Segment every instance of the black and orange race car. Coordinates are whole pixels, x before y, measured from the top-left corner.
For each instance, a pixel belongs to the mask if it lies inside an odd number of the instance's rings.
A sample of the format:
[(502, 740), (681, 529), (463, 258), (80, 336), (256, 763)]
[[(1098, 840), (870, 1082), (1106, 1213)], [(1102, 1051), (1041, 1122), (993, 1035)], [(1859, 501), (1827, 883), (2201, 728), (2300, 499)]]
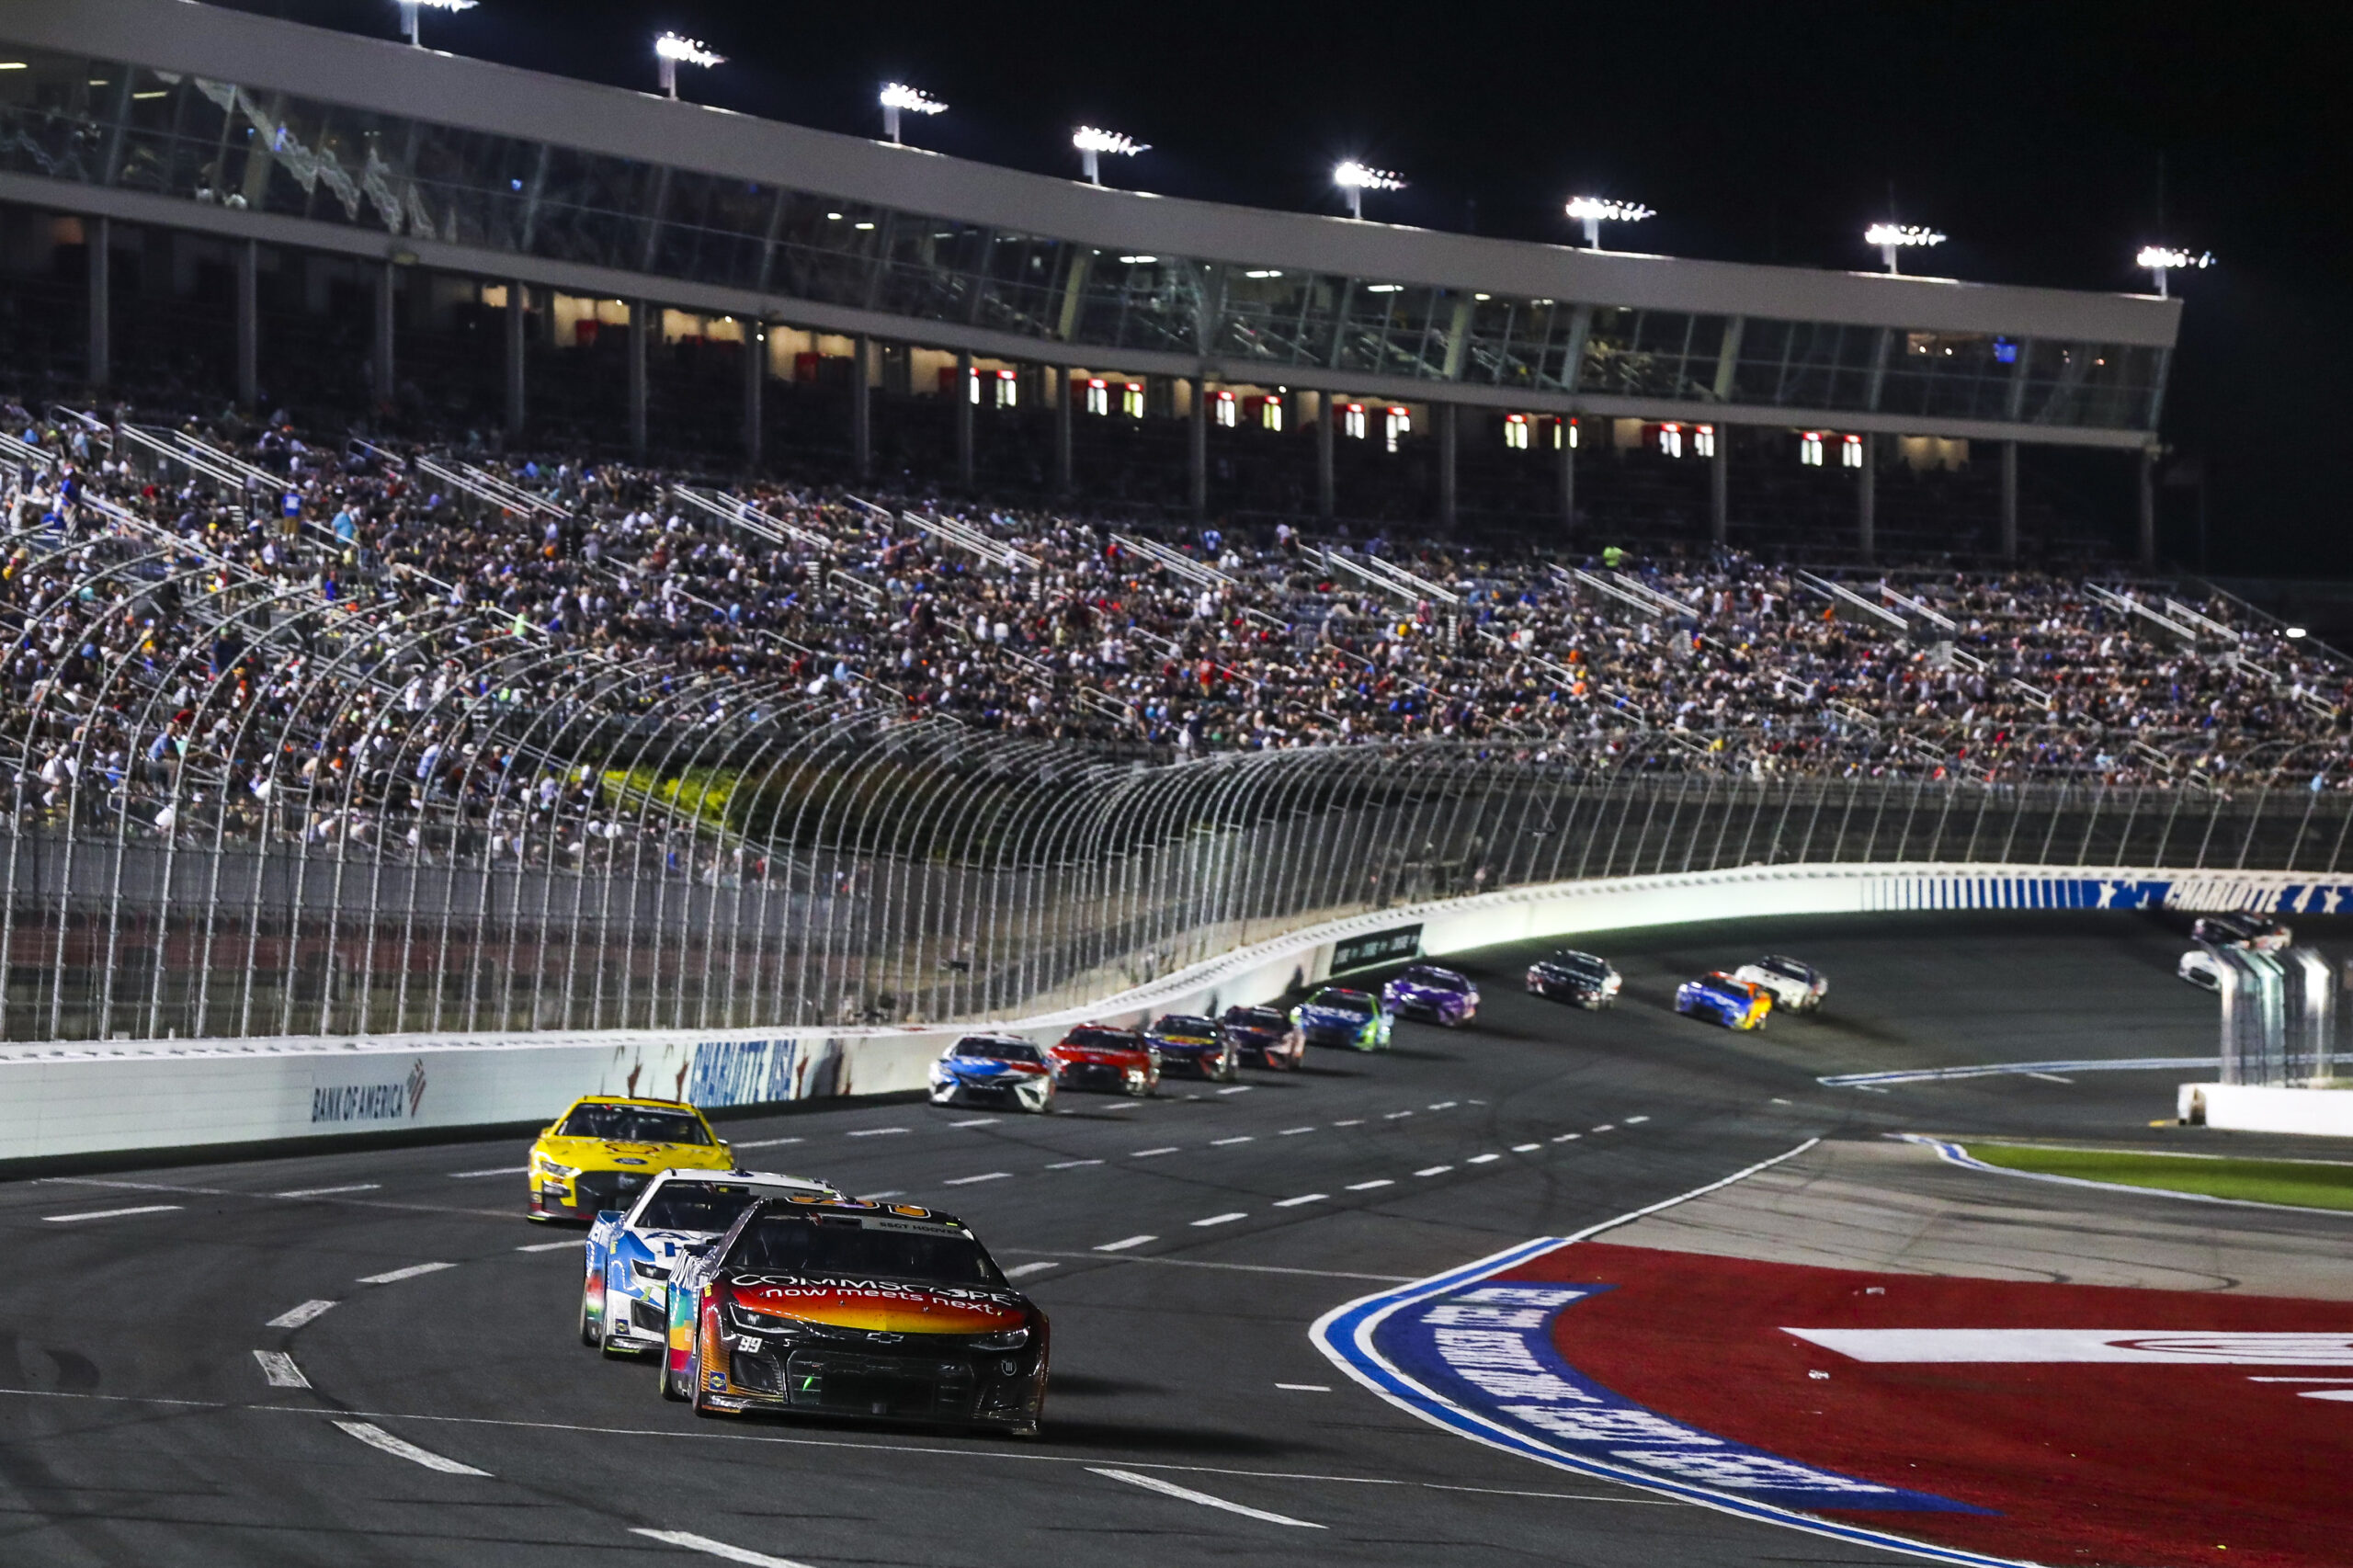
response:
[(1137, 1031), (1091, 1022), (1073, 1028), (1045, 1053), (1058, 1088), (1091, 1089), (1142, 1096), (1156, 1094), (1160, 1077), (1160, 1059), (1157, 1051)]
[(1031, 1436), (1039, 1429), (1047, 1388), (1049, 1324), (1045, 1314), (1009, 1284), (976, 1237), (954, 1217), (913, 1205), (798, 1194), (754, 1202), (718, 1240), (689, 1249), (668, 1289), (668, 1344), (661, 1369), (662, 1392), (707, 1415), (759, 1410), (947, 1424)]

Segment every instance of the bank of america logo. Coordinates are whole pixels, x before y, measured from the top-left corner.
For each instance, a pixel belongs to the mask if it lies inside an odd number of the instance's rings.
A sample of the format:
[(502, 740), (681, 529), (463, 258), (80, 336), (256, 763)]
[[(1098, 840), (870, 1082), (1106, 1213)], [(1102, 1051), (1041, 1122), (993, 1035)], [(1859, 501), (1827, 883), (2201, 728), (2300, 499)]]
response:
[(406, 1081), (409, 1113), (410, 1119), (415, 1119), (427, 1083), (427, 1076), (421, 1057), (415, 1060)]

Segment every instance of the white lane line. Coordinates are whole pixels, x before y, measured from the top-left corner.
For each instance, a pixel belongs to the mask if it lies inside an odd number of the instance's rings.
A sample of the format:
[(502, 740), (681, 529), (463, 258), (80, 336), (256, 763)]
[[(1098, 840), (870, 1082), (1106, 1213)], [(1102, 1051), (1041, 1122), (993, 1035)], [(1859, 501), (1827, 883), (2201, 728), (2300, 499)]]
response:
[(1392, 1113), (1388, 1113), (1382, 1119), (1397, 1119), (1412, 1117), (1415, 1113), (1409, 1109)]
[(256, 1349), (253, 1354), (270, 1387), (308, 1390), (312, 1386), (290, 1355), (285, 1352)]
[(1279, 1208), (1295, 1207), (1316, 1201), (1325, 1200), (1329, 1195), (1322, 1193), (1310, 1193), (1275, 1201), (1273, 1206)]
[(1092, 1472), (1168, 1496), (1279, 1525), (1322, 1529), (1327, 1527), (1279, 1514), (1255, 1508), (1177, 1485), (1158, 1478), (1121, 1470), (1088, 1466)]
[(1567, 1132), (1555, 1137), (1551, 1141), (1556, 1143), (1580, 1140), (1582, 1134), (1575, 1132)]
[(1222, 1139), (1212, 1140), (1211, 1146), (1224, 1146), (1255, 1141), (1255, 1137), (1248, 1135), (1242, 1135)]
[(1248, 1217), (1245, 1211), (1229, 1211), (1190, 1222), (1194, 1228), (1204, 1228), (1221, 1225), (1239, 1221)]
[(161, 1204), (43, 1216), (44, 1222), (73, 1222), (178, 1210), (184, 1206), (174, 1204)]
[(1279, 1132), (1278, 1136), (1289, 1136), (1311, 1133), (1316, 1130), (1313, 1125), (1282, 1130)]
[(2029, 1072), (2022, 1074), (2030, 1078), (2064, 1085), (2073, 1085), (2075, 1080), (2059, 1074), (2043, 1072)]
[(1626, 1124), (1631, 1125), (1640, 1124), (1647, 1121), (1651, 1119), (1646, 1115), (1633, 1115), (1624, 1118)]
[(1058, 1261), (1042, 1261), (1022, 1265), (1005, 1271), (1006, 1278), (1019, 1278), (1048, 1271), (1062, 1267)]
[(1012, 1173), (997, 1171), (957, 1178), (949, 1178), (943, 1181), (942, 1185), (951, 1187), (969, 1185), (998, 1179), (1008, 1179)]
[(1776, 1096), (1771, 1099), (1770, 1103), (1778, 1105), (1791, 1105), (1795, 1102), (1786, 1098)]
[(847, 1135), (852, 1137), (858, 1137), (900, 1134), (910, 1132), (911, 1129), (902, 1126), (849, 1131)]
[(752, 1568), (805, 1568), (804, 1564), (790, 1560), (754, 1551), (689, 1532), (632, 1528), (631, 1533), (665, 1544), (697, 1551), (730, 1562), (748, 1565)]
[(1001, 1119), (992, 1117), (990, 1118), (970, 1119), (950, 1123), (952, 1128), (972, 1128), (997, 1124)]
[(1337, 1128), (1359, 1126), (1363, 1124), (1363, 1119), (1352, 1119), (1335, 1121), (1332, 1126)]
[(1596, 1133), (1602, 1133), (1615, 1130), (1615, 1124), (1607, 1123), (1595, 1126), (1590, 1131)]
[(1542, 1147), (1541, 1142), (1529, 1142), (1511, 1146), (1511, 1153), (1524, 1153), (1537, 1151)]
[(381, 1451), (443, 1473), (489, 1477), (489, 1472), (419, 1448), (369, 1422), (338, 1420), (334, 1425), (364, 1443)]
[(1045, 1168), (1049, 1170), (1062, 1170), (1103, 1165), (1104, 1161), (1100, 1159), (1075, 1159), (1050, 1164)]
[(1274, 1386), (1279, 1390), (1292, 1392), (1329, 1392), (1333, 1390), (1330, 1385), (1277, 1382)]
[(731, 1146), (736, 1149), (752, 1149), (776, 1147), (800, 1143), (805, 1141), (801, 1136), (790, 1136), (751, 1141), (741, 1141), (733, 1142)]
[(578, 1248), (585, 1245), (585, 1241), (580, 1239), (567, 1239), (554, 1242), (526, 1244), (515, 1248), (519, 1253), (533, 1253), (549, 1252), (570, 1248)]
[(1456, 1167), (1450, 1165), (1440, 1165), (1417, 1170), (1413, 1174), (1418, 1177), (1427, 1177), (1447, 1173)]
[(1363, 1191), (1395, 1185), (1394, 1181), (1388, 1178), (1381, 1178), (1360, 1183), (1348, 1185), (1347, 1191)]
[(298, 1328), (316, 1319), (336, 1304), (335, 1301), (313, 1298), (267, 1321), (266, 1326), (286, 1329)]
[(878, 1191), (861, 1195), (865, 1199), (874, 1200), (905, 1195), (905, 1189), (883, 1189)]
[(1256, 1086), (1249, 1085), (1238, 1085), (1219, 1089), (1217, 1093), (1222, 1096), (1229, 1096), (1250, 1091)]
[(1138, 1234), (1111, 1243), (1099, 1245), (1092, 1250), (1098, 1252), (1114, 1253), (1128, 1250), (1156, 1240), (1156, 1236), (1149, 1234)]
[(381, 1189), (381, 1184), (368, 1183), (335, 1187), (281, 1191), (271, 1195), (280, 1199), (299, 1199), (329, 1196)]
[(367, 1285), (380, 1285), (392, 1283), (454, 1267), (455, 1264), (445, 1262), (428, 1262), (359, 1278), (357, 1282)]
[(529, 1166), (487, 1168), (448, 1173), (450, 1179), (467, 1179), (529, 1173)]
[(1163, 1155), (1179, 1151), (1178, 1146), (1163, 1146), (1132, 1153), (1130, 1158), (1144, 1158)]
[(1451, 1101), (1432, 1103), (1427, 1108), (1434, 1111), (1448, 1109), (1456, 1108), (1459, 1102)]
[(1496, 1153), (1490, 1153), (1470, 1157), (1465, 1163), (1469, 1165), (1478, 1165), (1498, 1161), (1502, 1156)]

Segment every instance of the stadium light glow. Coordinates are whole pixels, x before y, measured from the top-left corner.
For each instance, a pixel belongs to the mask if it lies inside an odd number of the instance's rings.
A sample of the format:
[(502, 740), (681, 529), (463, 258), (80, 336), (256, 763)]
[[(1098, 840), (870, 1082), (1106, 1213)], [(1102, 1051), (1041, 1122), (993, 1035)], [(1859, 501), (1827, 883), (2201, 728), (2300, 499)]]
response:
[(664, 32), (654, 42), (661, 87), (668, 97), (677, 99), (677, 66), (682, 63), (709, 68), (724, 62), (723, 57), (710, 51), (699, 41), (670, 32)]
[(1140, 143), (1123, 134), (1108, 131), (1091, 126), (1080, 126), (1073, 135), (1073, 144), (1081, 153), (1084, 176), (1092, 184), (1101, 185), (1098, 158), (1105, 153), (1122, 156), (1132, 156), (1149, 149), (1149, 144)]
[(1898, 255), (1902, 249), (1913, 247), (1929, 247), (1945, 243), (1948, 236), (1938, 231), (1919, 225), (1881, 222), (1868, 227), (1864, 237), (1867, 244), (1879, 247), (1889, 275), (1893, 276), (1899, 274)]
[(449, 12), (455, 12), (473, 8), (479, 0), (399, 0), (405, 32), (412, 46), (421, 48), (420, 15), (423, 9), (428, 8)]
[(1338, 164), (1333, 174), (1333, 182), (1346, 192), (1352, 218), (1362, 219), (1362, 193), (1368, 189), (1394, 191), (1404, 188), (1406, 182), (1397, 174), (1370, 167), (1352, 159)]
[(2211, 253), (2191, 254), (2182, 249), (2155, 245), (2143, 247), (2136, 258), (2136, 266), (2154, 272), (2158, 293), (2161, 298), (2168, 296), (2167, 275), (2171, 269), (2202, 269), (2213, 265), (2214, 259)]
[(1566, 206), (1566, 215), (1581, 222), (1587, 248), (1599, 250), (1600, 224), (1607, 222), (1637, 222), (1656, 215), (1654, 210), (1642, 204), (1592, 197), (1579, 197), (1571, 199)]
[(895, 82), (886, 84), (880, 92), (879, 100), (883, 111), (885, 133), (893, 144), (901, 143), (901, 112), (909, 111), (928, 116), (945, 112), (949, 105), (915, 87)]

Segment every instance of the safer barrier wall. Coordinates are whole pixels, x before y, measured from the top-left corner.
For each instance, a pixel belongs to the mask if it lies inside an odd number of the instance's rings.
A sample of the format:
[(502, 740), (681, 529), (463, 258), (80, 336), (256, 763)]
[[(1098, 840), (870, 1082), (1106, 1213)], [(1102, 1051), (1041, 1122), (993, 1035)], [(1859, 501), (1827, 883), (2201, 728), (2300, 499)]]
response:
[[(452, 1035), (7, 1048), (0, 1057), (0, 1161), (177, 1148), (400, 1130), (487, 1126), (546, 1118), (580, 1094), (632, 1092), (686, 1098), (714, 1108), (921, 1089), (927, 1064), (961, 1029), (773, 1032), (612, 1031), (591, 1035)], [(2333, 912), (2353, 900), (2353, 884), (2315, 883), (2283, 873), (2178, 875), (2149, 870), (1904, 865), (1763, 868), (1571, 882), (1392, 908), (1335, 921), (1249, 947), (1092, 1005), (1022, 1020), (1008, 1030), (1044, 1042), (1083, 1018), (1138, 1022), (1152, 1015), (1267, 1001), (1327, 977), (1335, 966), (1373, 952), (1448, 955), (1514, 941), (1691, 922), (1884, 910), (2172, 908)]]

